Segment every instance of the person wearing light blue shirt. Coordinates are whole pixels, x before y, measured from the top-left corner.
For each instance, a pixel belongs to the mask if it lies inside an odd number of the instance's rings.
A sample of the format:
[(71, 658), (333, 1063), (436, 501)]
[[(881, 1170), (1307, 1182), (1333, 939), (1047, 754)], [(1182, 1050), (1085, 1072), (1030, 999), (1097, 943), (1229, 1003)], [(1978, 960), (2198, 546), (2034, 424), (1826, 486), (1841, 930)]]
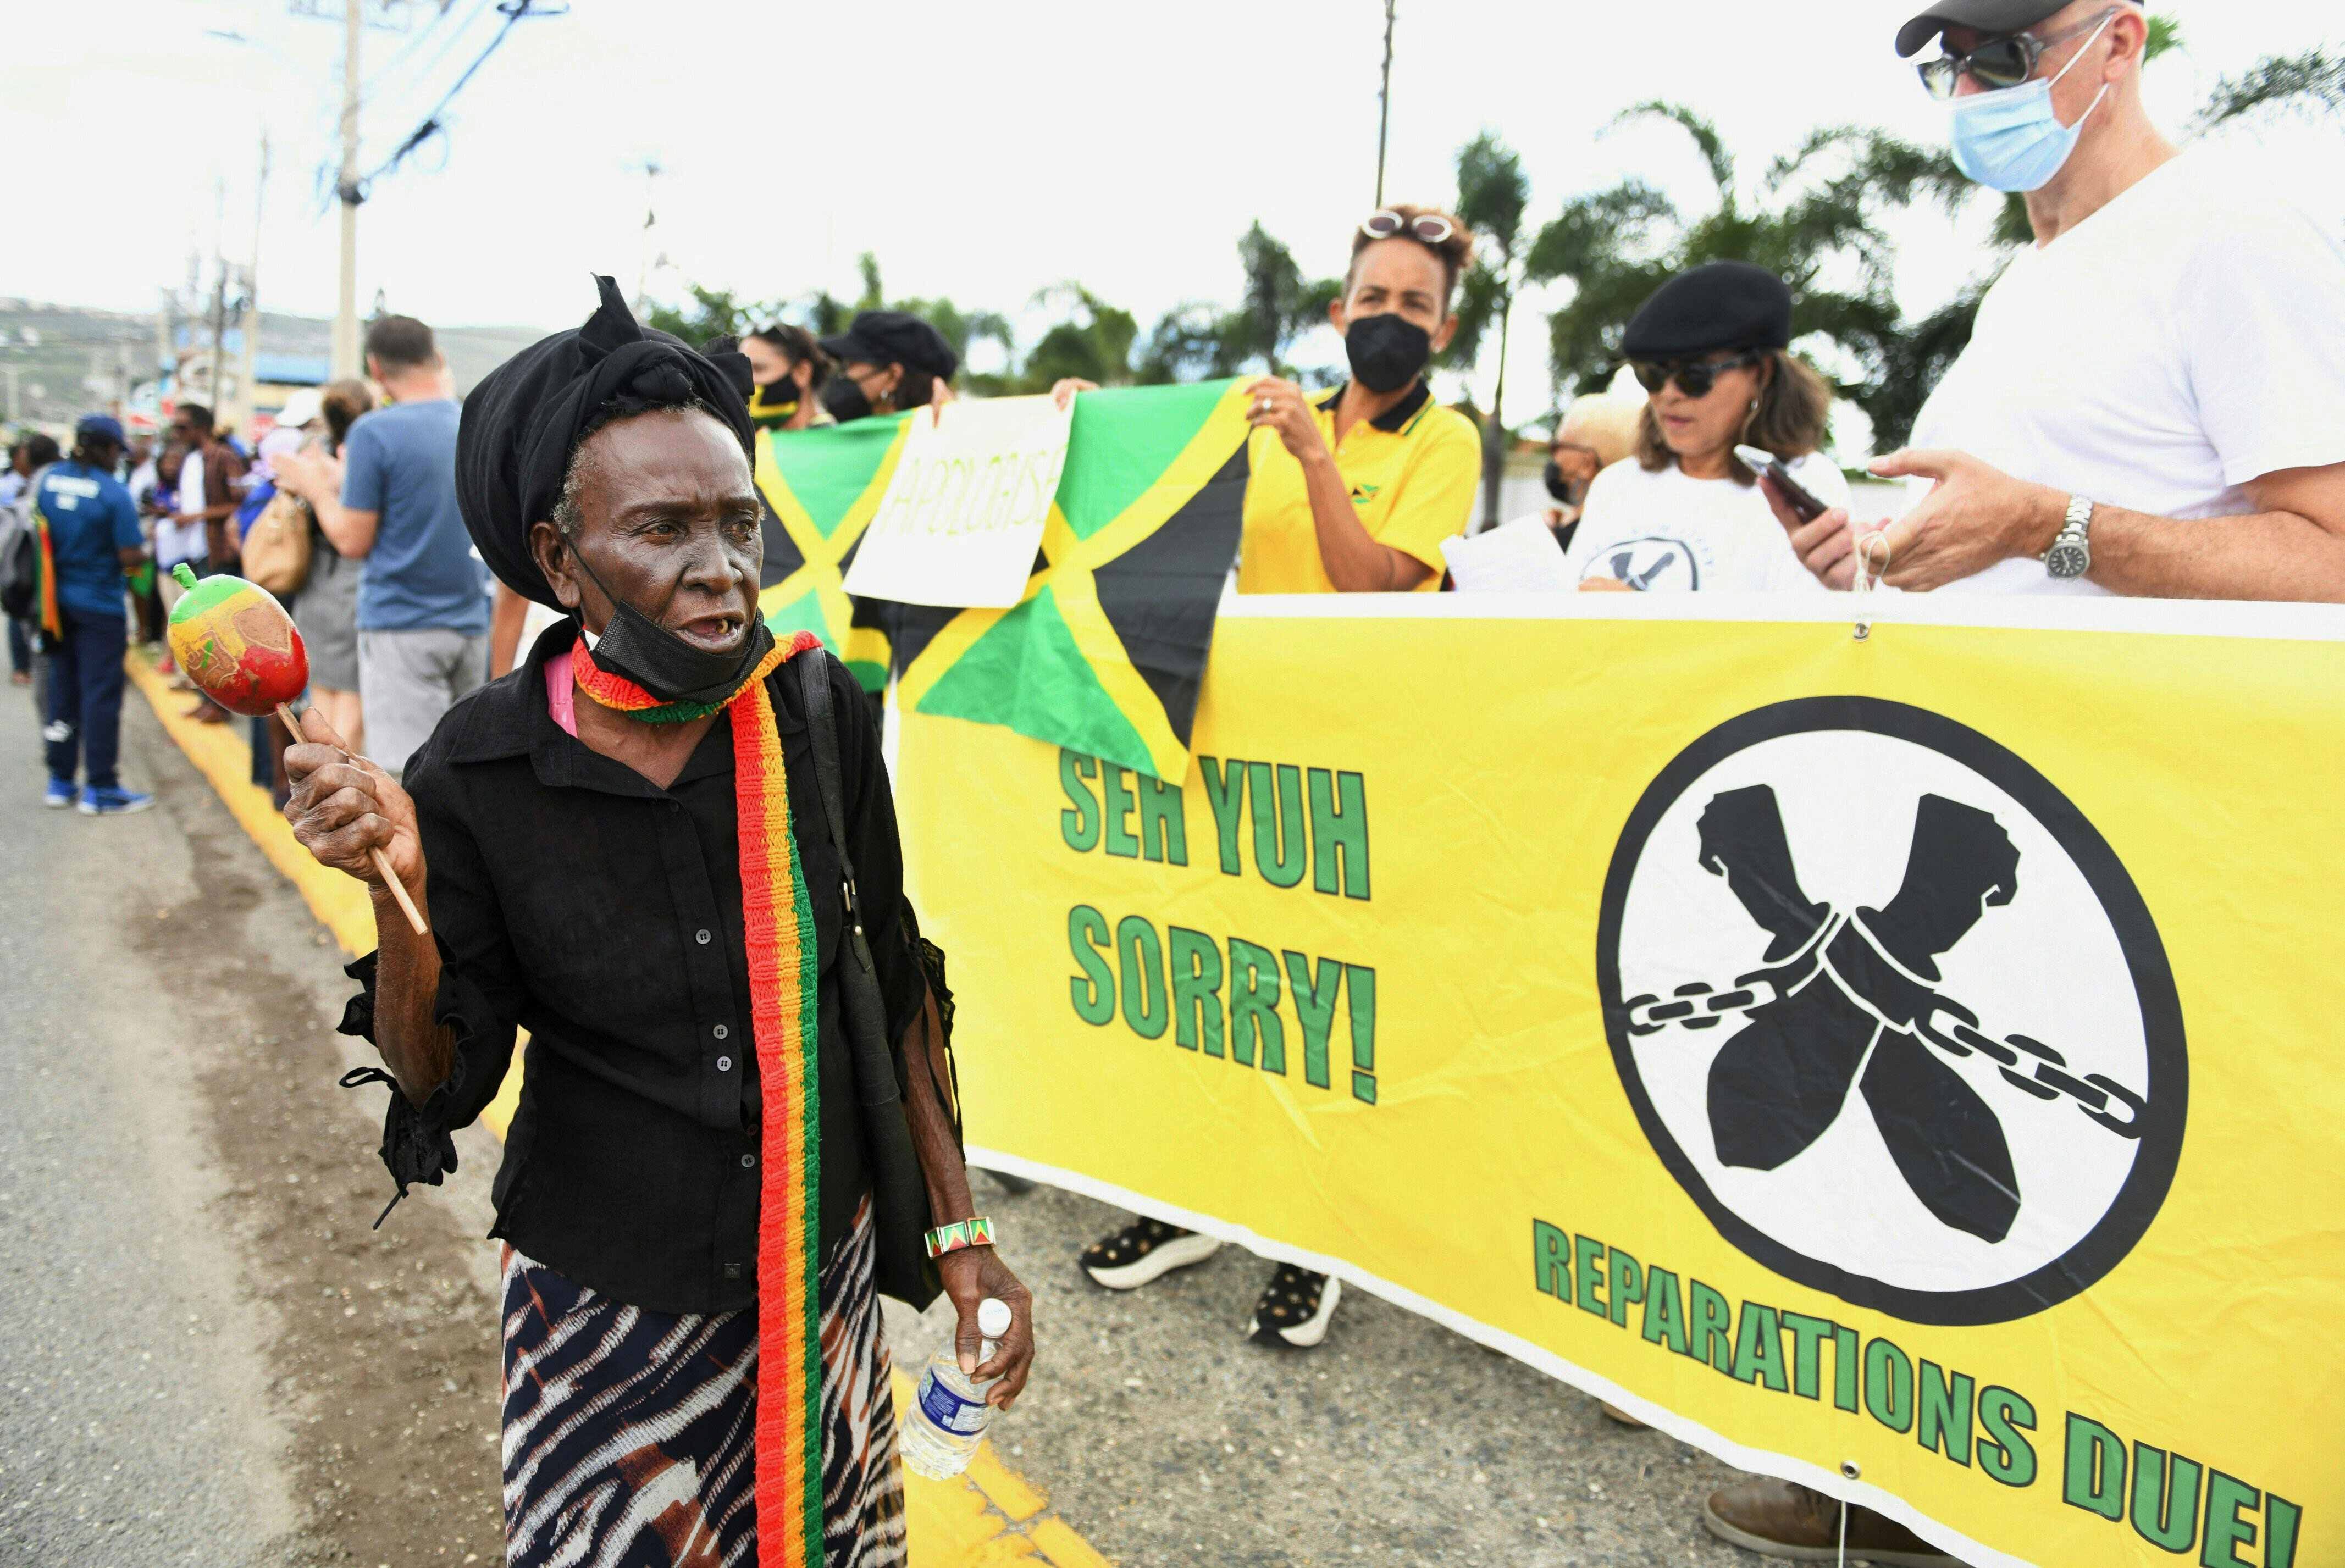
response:
[(485, 568), (474, 554), (455, 498), (455, 447), (461, 410), (429, 327), (408, 317), (385, 317), (371, 325), (366, 343), (368, 369), (392, 400), (351, 425), (339, 464), (319, 454), (297, 454), (279, 464), (279, 483), (311, 502), (322, 531), (342, 556), (364, 561), (357, 601), (360, 692), (371, 751), (395, 777), (456, 700), (488, 680), (490, 616)]

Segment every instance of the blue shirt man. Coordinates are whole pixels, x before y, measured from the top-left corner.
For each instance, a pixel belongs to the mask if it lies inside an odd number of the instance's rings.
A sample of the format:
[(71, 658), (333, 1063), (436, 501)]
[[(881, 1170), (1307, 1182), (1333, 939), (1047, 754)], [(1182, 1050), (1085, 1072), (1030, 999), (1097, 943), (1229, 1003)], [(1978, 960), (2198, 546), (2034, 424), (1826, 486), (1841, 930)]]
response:
[(438, 628), (471, 634), (486, 634), (489, 619), (483, 576), (458, 508), (454, 481), (454, 457), (461, 410), (454, 400), (395, 403), (363, 416), (352, 427), (347, 440), (341, 503), (345, 511), (376, 513), (378, 520), (373, 545), (367, 552), (358, 599), (357, 623), (362, 631), (410, 631)]
[[(35, 506), (46, 528), (58, 613), (46, 628), (49, 663), (45, 755), (49, 775), (46, 803), (52, 809), (77, 805), (85, 815), (110, 815), (139, 811), (152, 805), (152, 796), (121, 789), (117, 772), (127, 637), (124, 568), (140, 562), (143, 553), (136, 505), (114, 473), (124, 449), (123, 427), (108, 415), (91, 414), (78, 421), (74, 453), (46, 471), (36, 490)], [(76, 787), (76, 770), (83, 774), (86, 788)]]
[[(126, 618), (125, 554), (139, 552), (143, 543), (136, 506), (127, 490), (110, 471), (70, 457), (49, 468), (38, 486), (36, 503), (47, 521), (60, 609), (85, 617)], [(76, 452), (85, 450), (90, 421), (85, 421), (85, 444)]]
[(359, 419), (346, 439), (340, 488), (326, 482), (330, 473), (288, 462), (281, 482), (310, 501), (323, 532), (343, 556), (364, 561), (357, 607), (360, 696), (370, 752), (396, 777), (456, 700), (487, 681), (489, 656), (488, 572), (472, 550), (454, 494), (455, 451), (461, 410), (452, 397), (452, 384), (428, 326), (409, 317), (379, 319), (369, 329), (365, 352), (370, 373), (391, 399), (390, 406)]

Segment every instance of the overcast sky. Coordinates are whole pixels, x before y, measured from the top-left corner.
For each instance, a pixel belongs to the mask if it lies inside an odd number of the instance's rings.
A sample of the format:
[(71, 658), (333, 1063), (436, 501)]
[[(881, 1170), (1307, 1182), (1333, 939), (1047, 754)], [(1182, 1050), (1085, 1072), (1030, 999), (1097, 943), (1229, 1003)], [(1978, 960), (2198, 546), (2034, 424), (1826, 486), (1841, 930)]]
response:
[[(655, 294), (678, 295), (686, 278), (761, 298), (854, 292), (857, 254), (877, 252), (889, 289), (1017, 313), (1040, 287), (1074, 278), (1151, 323), (1183, 299), (1233, 300), (1240, 278), (1233, 241), (1258, 217), (1316, 274), (1340, 268), (1351, 228), (1373, 203), (1383, 16), (1377, 0), (1185, 0), (1177, 5), (1042, 0), (813, 6), (787, 0), (575, 0), (565, 16), (522, 22), (452, 107), (447, 137), (378, 184), (361, 216), (360, 296), (442, 324), (573, 325), (592, 305), (589, 270), (611, 270), (632, 290), (642, 252), (645, 157), (658, 159)], [(214, 242), (218, 181), (226, 180), (226, 253), (250, 251), (258, 142), (265, 126), (277, 148), (260, 246), (260, 288), (269, 309), (331, 314), (338, 232), (328, 197), (339, 114), (340, 23), (289, 14), (288, 0), (111, 0), (106, 7), (34, 6), (12, 19), (12, 67), (0, 77), (0, 139), (42, 177), (17, 193), (18, 241), (0, 246), (0, 294), (143, 311)], [(1890, 46), (1914, 1), (1814, 0), (1780, 8), (1705, 0), (1589, 5), (1564, 0), (1400, 0), (1386, 196), (1446, 203), (1457, 147), (1487, 126), (1522, 152), (1539, 222), (1566, 197), (1639, 173), (1695, 210), (1708, 205), (1707, 182), (1682, 133), (1659, 126), (1605, 130), (1620, 108), (1653, 96), (1689, 103), (1718, 122), (1749, 180), (1819, 124), (1878, 124), (1922, 142), (1943, 138), (1945, 116)], [(2306, 0), (2174, 1), (2189, 47), (2150, 68), (2153, 107), (2175, 127), (2219, 77), (2264, 56), (2345, 39), (2336, 6)], [(410, 33), (368, 32), (366, 165), (375, 165), (411, 129), (500, 25), (491, 0), (418, 0)], [(1985, 264), (1984, 200), (1964, 223), (1924, 217), (1900, 224), (1899, 288), (1909, 309), (1930, 309)], [(2269, 133), (2274, 160), (2295, 168), (2345, 137), (2337, 126)], [(1542, 334), (1518, 328), (1511, 372), (1545, 386)], [(21, 222), (67, 187), (78, 187), (70, 221)]]

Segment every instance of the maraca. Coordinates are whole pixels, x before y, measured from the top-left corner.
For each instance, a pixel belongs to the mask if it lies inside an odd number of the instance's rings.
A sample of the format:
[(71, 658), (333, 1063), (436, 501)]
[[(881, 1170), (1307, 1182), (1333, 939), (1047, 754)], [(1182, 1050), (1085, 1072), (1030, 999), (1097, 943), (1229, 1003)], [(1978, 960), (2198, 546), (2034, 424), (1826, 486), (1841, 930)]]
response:
[[(186, 591), (168, 618), (168, 641), (177, 664), (208, 697), (231, 712), (256, 718), (275, 713), (298, 741), (305, 732), (289, 704), (309, 687), (307, 650), (291, 617), (269, 592), (248, 580), (222, 574), (199, 581), (184, 562), (174, 568), (174, 576)], [(381, 850), (372, 850), (374, 864), (419, 936), (430, 929)]]

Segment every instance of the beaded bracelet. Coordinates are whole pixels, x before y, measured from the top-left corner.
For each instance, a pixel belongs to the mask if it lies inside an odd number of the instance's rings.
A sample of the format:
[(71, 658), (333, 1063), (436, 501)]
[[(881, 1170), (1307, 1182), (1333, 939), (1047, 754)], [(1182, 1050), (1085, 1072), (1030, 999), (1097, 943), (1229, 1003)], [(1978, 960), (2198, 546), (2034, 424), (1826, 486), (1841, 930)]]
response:
[(924, 1239), (928, 1256), (933, 1259), (953, 1251), (978, 1246), (990, 1246), (994, 1244), (993, 1222), (988, 1218), (980, 1217), (940, 1227), (927, 1232)]

